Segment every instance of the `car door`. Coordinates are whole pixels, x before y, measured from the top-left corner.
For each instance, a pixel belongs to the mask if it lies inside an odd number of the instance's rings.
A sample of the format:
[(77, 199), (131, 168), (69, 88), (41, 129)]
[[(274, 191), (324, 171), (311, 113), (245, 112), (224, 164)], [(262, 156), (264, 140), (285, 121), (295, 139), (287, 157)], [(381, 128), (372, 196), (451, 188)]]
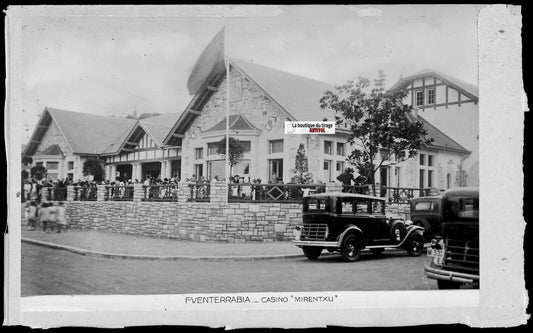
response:
[(373, 237), (373, 242), (378, 243), (390, 242), (390, 225), (387, 223), (389, 222), (384, 212), (384, 202), (381, 200), (372, 200), (370, 207), (370, 218), (372, 223)]
[(359, 228), (363, 233), (363, 238), (368, 241), (372, 239), (373, 232), (372, 229), (373, 225), (371, 220), (370, 207), (370, 200), (363, 198), (357, 198), (354, 202), (353, 224)]

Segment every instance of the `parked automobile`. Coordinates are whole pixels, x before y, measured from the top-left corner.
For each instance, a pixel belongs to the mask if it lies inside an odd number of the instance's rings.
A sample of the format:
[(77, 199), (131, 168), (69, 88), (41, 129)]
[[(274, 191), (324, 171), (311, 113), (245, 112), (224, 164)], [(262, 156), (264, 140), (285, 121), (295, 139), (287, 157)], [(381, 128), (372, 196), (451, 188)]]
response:
[(410, 200), (410, 218), (414, 225), (418, 225), (424, 228), (424, 240), (429, 241), (437, 234), (441, 232), (442, 213), (443, 203), (442, 205), (443, 198), (441, 194), (437, 196), (430, 196), (414, 198)]
[(448, 190), (443, 194), (442, 231), (432, 239), (431, 245), (428, 249), (428, 256), (432, 257), (430, 265), (424, 266), (426, 277), (437, 280), (439, 289), (455, 289), (463, 287), (479, 287), (479, 188), (458, 188)]
[(419, 256), (423, 251), (423, 228), (407, 223), (399, 217), (386, 217), (385, 212), (385, 200), (381, 198), (351, 193), (334, 192), (309, 195), (303, 198), (303, 225), (297, 227), (299, 234), (294, 242), (296, 246), (302, 248), (304, 255), (311, 260), (317, 259), (325, 249), (331, 252), (340, 252), (342, 259), (350, 262), (359, 260), (362, 249), (368, 249), (377, 255), (387, 248), (404, 248), (411, 256)]

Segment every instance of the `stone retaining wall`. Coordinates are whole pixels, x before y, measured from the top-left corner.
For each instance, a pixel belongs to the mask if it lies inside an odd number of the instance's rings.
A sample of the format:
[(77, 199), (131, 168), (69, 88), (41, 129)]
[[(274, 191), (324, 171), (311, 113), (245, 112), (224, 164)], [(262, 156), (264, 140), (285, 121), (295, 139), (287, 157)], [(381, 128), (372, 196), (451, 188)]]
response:
[[(288, 241), (294, 239), (295, 226), (302, 223), (302, 211), (300, 203), (226, 203), (226, 183), (211, 183), (211, 195), (210, 202), (188, 202), (187, 190), (189, 186), (180, 186), (178, 202), (151, 202), (136, 200), (138, 195), (134, 197), (134, 201), (76, 201), (68, 200), (66, 207), (67, 218), (72, 228), (106, 230), (120, 233), (198, 241), (242, 242), (253, 241), (271, 242), (276, 241)], [(328, 191), (340, 190), (336, 187), (327, 187)], [(403, 212), (400, 208), (399, 212), (403, 217)], [(391, 209), (395, 214), (398, 209)]]

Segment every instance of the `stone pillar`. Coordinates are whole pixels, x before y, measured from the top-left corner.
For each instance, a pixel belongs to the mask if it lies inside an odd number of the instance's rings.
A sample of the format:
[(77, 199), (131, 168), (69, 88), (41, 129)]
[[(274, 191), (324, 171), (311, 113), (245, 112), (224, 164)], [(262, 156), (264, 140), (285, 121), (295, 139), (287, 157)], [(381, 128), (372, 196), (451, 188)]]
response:
[(111, 176), (111, 167), (110, 165), (106, 165), (105, 168), (105, 180), (110, 180)]
[(179, 182), (178, 185), (178, 201), (179, 203), (183, 203), (187, 202), (191, 195), (189, 184), (188, 182)]
[(74, 201), (75, 192), (74, 188), (76, 188), (72, 185), (68, 185), (67, 188), (67, 201)]
[(166, 172), (166, 165), (167, 167), (166, 161), (161, 161), (160, 164), (160, 173), (161, 179), (164, 179)]
[(139, 182), (142, 182), (143, 181), (142, 176), (142, 163), (137, 163), (136, 173), (135, 178), (139, 180)]
[(105, 185), (97, 185), (97, 201), (105, 201), (105, 196), (106, 190)]
[(227, 202), (228, 190), (228, 186), (225, 181), (213, 181), (212, 183), (211, 181), (210, 192), (210, 203), (224, 204)]
[(116, 181), (116, 165), (111, 165), (110, 168), (110, 172), (111, 172), (109, 181), (112, 182)]
[(168, 160), (166, 161), (165, 162), (166, 166), (165, 170), (166, 170), (164, 178), (168, 178), (168, 179), (172, 178), (172, 161)]
[(137, 175), (138, 163), (134, 163), (130, 164), (132, 165), (132, 172), (131, 179), (133, 183), (137, 177), (135, 176)]
[(134, 190), (133, 197), (133, 201), (138, 202), (142, 201), (142, 200), (144, 197), (144, 193), (143, 184), (139, 183), (141, 184), (134, 184)]

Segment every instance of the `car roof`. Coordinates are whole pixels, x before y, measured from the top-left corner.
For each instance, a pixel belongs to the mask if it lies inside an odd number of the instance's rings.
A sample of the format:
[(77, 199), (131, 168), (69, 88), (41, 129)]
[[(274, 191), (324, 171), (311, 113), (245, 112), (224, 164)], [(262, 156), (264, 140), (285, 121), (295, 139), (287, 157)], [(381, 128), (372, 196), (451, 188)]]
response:
[(306, 196), (306, 198), (320, 198), (331, 197), (352, 198), (356, 198), (369, 199), (376, 200), (385, 201), (385, 198), (383, 198), (372, 196), (360, 194), (353, 193), (349, 193), (337, 191), (338, 192), (328, 192), (313, 194)]
[(455, 188), (446, 190), (443, 195), (446, 197), (461, 197), (465, 196), (470, 197), (474, 197), (478, 198), (479, 196), (479, 188), (477, 187), (462, 187), (460, 188)]

